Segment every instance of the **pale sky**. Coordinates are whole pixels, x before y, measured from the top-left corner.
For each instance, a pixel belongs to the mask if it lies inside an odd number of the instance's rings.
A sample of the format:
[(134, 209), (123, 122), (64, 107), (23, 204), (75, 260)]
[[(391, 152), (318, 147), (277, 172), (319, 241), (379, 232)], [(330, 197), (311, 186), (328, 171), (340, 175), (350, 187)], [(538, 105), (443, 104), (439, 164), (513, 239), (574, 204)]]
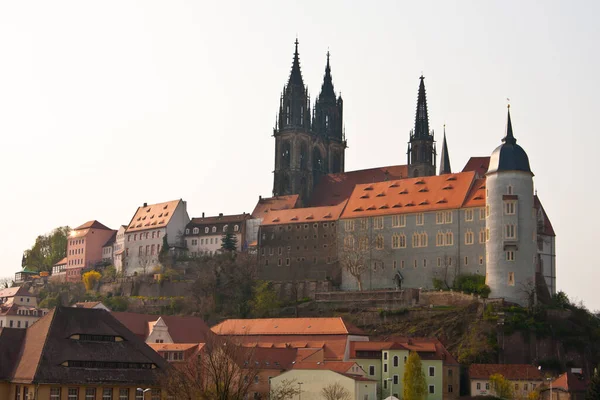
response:
[(600, 1), (549, 2), (517, 1), (304, 1), (240, 2), (161, 1), (4, 1), (0, 2), (0, 169), (2, 176), (0, 203), (5, 228), (0, 231), (0, 276), (10, 276), (20, 269), (21, 253), (32, 245), (36, 236), (63, 225), (76, 226), (94, 218), (114, 229), (129, 222), (138, 205), (182, 198), (188, 202), (189, 215), (251, 212), (259, 196), (271, 195), (274, 145), (272, 134), (280, 93), (288, 78), (297, 34), (302, 72), (313, 101), (318, 95), (329, 48), (335, 89), (342, 92), (347, 141), (346, 170), (406, 163), (406, 142), (414, 121), (419, 75), (425, 74), (430, 123), (440, 141), (445, 122), (452, 168), (460, 171), (470, 156), (488, 156), (505, 134), (506, 98), (510, 98), (514, 134), (529, 156), (536, 187), (557, 233), (557, 286), (592, 309), (600, 309), (600, 260), (589, 251), (597, 245), (600, 217), (593, 206), (600, 197), (597, 161), (600, 144), (595, 113), (599, 111), (600, 61)]

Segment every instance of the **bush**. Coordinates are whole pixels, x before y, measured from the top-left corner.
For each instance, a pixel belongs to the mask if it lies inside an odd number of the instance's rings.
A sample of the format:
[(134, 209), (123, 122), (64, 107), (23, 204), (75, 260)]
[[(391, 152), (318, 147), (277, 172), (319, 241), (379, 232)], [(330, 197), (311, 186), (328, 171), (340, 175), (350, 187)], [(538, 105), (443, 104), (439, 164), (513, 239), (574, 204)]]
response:
[(491, 291), (490, 287), (485, 284), (485, 276), (474, 274), (462, 274), (455, 277), (453, 289), (459, 291), (469, 294), (475, 294), (480, 296), (484, 298), (488, 297)]
[(89, 291), (93, 290), (97, 283), (100, 281), (101, 275), (99, 272), (95, 271), (90, 271), (83, 274), (82, 279), (83, 282), (87, 291)]
[(119, 296), (112, 296), (114, 297), (106, 298), (105, 303), (105, 305), (113, 311), (126, 311), (128, 308), (129, 303), (127, 297)]

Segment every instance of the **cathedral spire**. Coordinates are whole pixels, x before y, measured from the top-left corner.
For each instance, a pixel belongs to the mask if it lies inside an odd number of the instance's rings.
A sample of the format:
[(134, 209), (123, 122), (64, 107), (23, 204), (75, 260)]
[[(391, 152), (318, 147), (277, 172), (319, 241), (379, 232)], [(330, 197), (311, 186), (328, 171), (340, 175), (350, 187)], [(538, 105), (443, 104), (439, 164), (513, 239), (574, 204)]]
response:
[(418, 138), (425, 138), (429, 136), (429, 129), (428, 114), (426, 96), (424, 81), (425, 77), (421, 74), (419, 88), (415, 121), (414, 136)]
[(451, 174), (451, 169), (449, 156), (446, 138), (445, 128), (445, 124), (444, 126), (443, 141), (442, 148), (440, 164), (439, 175), (447, 174)]
[(295, 44), (295, 49), (292, 67), (290, 75), (288, 82), (288, 86), (295, 85), (304, 86), (303, 80), (300, 67), (298, 48), (299, 41), (296, 37)]
[(341, 96), (336, 99), (334, 88), (332, 80), (330, 61), (330, 54), (328, 50), (325, 72), (321, 89), (316, 101), (314, 109), (313, 128), (316, 134), (340, 141), (343, 141), (343, 103)]
[(508, 108), (507, 119), (506, 132), (506, 136), (501, 140), (504, 142), (512, 145), (516, 144), (516, 138), (514, 137), (513, 132), (510, 114), (510, 103), (507, 108)]

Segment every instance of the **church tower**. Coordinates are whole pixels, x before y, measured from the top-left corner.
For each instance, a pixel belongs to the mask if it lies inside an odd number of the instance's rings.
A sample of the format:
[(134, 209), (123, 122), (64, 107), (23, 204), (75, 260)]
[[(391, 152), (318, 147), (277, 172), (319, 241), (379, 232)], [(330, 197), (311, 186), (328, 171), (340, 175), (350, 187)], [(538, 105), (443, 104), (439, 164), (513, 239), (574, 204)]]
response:
[(346, 146), (343, 129), (343, 102), (341, 96), (336, 97), (333, 85), (328, 52), (324, 78), (320, 94), (317, 99), (311, 121), (310, 100), (307, 89), (304, 84), (300, 68), (298, 49), (298, 41), (296, 40), (292, 68), (288, 82), (281, 95), (279, 112), (274, 132), (275, 142), (275, 163), (273, 196), (299, 194), (301, 203), (306, 205), (315, 187), (323, 175), (344, 171), (344, 154)]
[(447, 174), (451, 174), (451, 168), (448, 149), (446, 137), (445, 126), (444, 124), (443, 141), (441, 155), (439, 173), (439, 175)]
[(295, 49), (292, 67), (288, 82), (284, 88), (280, 100), (279, 112), (274, 134), (276, 141), (275, 152), (275, 163), (273, 195), (277, 196), (295, 194), (308, 195), (310, 184), (310, 175), (308, 147), (311, 137), (311, 123), (310, 100), (307, 89), (304, 84), (300, 68), (298, 48), (298, 39), (295, 43)]
[(421, 75), (418, 96), (414, 130), (410, 131), (410, 139), (407, 152), (408, 160), (409, 177), (428, 176), (432, 176), (436, 175), (436, 150), (433, 130), (429, 130), (428, 114), (424, 81), (424, 77)]

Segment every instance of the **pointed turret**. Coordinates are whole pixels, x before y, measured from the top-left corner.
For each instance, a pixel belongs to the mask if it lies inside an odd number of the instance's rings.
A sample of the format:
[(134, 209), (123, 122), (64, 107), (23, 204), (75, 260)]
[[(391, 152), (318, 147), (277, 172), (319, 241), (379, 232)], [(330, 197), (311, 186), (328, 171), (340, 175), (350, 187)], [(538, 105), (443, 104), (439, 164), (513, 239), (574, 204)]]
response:
[(310, 103), (307, 89), (304, 85), (300, 67), (298, 48), (299, 41), (296, 38), (295, 44), (295, 48), (292, 67), (288, 81), (288, 84), (284, 87), (280, 102), (279, 119), (278, 127), (279, 131), (291, 128), (296, 129), (300, 128), (309, 129), (311, 124), (310, 117)]
[(315, 104), (313, 123), (313, 129), (317, 135), (325, 136), (334, 140), (343, 141), (343, 123), (342, 119), (343, 113), (343, 102), (341, 96), (336, 99), (331, 73), (330, 60), (330, 54), (328, 50), (324, 77), (321, 90)]
[(516, 139), (513, 134), (513, 132), (510, 113), (510, 105), (508, 105), (507, 123), (506, 130), (506, 134), (504, 138), (501, 140), (505, 143), (512, 144), (512, 145), (516, 144)]
[(436, 174), (436, 153), (434, 135), (433, 131), (429, 130), (428, 112), (424, 82), (424, 76), (420, 75), (420, 81), (418, 95), (414, 129), (410, 133), (409, 149), (408, 160), (410, 177), (423, 176), (432, 176)]
[(513, 131), (510, 113), (510, 105), (508, 105), (506, 132), (505, 136), (502, 140), (503, 144), (497, 147), (491, 155), (487, 175), (498, 172), (505, 171), (522, 171), (532, 174), (527, 154), (522, 147), (517, 144), (517, 140), (514, 136)]
[(439, 175), (447, 174), (451, 174), (451, 168), (448, 150), (445, 129), (445, 124), (444, 126), (443, 143), (442, 145), (441, 158), (440, 162)]
[(425, 88), (424, 83), (424, 76), (421, 75), (420, 80), (416, 113), (415, 121), (414, 136), (421, 138), (426, 138), (429, 134), (429, 126), (427, 105)]

